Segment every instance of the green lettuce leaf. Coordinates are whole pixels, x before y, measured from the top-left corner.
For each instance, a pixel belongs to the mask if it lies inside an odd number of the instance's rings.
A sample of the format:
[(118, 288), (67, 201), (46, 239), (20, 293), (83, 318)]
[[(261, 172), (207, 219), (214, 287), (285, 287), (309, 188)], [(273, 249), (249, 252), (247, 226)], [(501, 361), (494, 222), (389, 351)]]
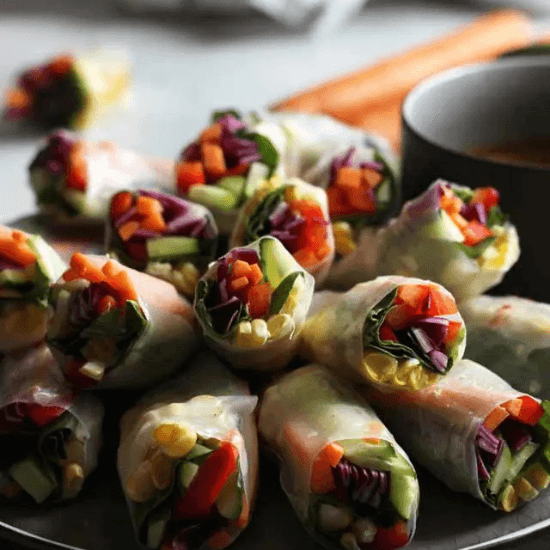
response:
[(286, 302), (296, 280), (299, 276), (304, 277), (304, 272), (294, 272), (285, 277), (275, 290), (272, 295), (270, 307), (270, 315), (278, 313), (282, 308)]
[(256, 240), (267, 233), (268, 218), (271, 214), (282, 201), (285, 190), (285, 186), (281, 186), (271, 192), (263, 198), (252, 214), (247, 220), (245, 224), (245, 244)]
[(497, 237), (491, 236), (478, 243), (477, 245), (472, 246), (468, 246), (461, 243), (455, 243), (457, 247), (461, 249), (466, 255), (472, 259), (476, 259), (480, 257), (495, 241)]

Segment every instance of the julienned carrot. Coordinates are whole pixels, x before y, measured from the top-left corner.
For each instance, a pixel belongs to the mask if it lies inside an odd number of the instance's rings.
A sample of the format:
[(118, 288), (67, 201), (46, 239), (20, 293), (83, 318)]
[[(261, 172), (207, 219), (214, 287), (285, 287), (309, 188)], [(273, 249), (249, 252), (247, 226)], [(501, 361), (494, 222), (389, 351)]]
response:
[(387, 104), (389, 97), (399, 101), (422, 79), (437, 72), (459, 65), (492, 59), (509, 50), (529, 45), (532, 32), (531, 23), (522, 13), (510, 10), (502, 10), (482, 16), (471, 24), (451, 34), (404, 53), (320, 86), (297, 94), (273, 106), (272, 110), (281, 111), (323, 112), (348, 121), (357, 120), (359, 114), (380, 104)]
[(498, 406), (491, 411), (484, 421), (483, 424), (489, 431), (493, 432), (509, 415), (508, 411), (502, 406)]
[(206, 142), (201, 145), (202, 158), (205, 170), (208, 175), (213, 178), (218, 178), (225, 174), (227, 168), (223, 151), (220, 145)]
[(36, 256), (27, 244), (26, 241), (26, 237), (23, 233), (16, 231), (9, 233), (0, 235), (0, 256), (1, 256), (22, 266), (26, 266), (30, 265), (36, 261)]
[(329, 443), (323, 448), (313, 465), (311, 477), (311, 491), (317, 494), (322, 494), (330, 492), (336, 488), (333, 474), (331, 468), (337, 466), (340, 462), (344, 454), (343, 448), (337, 443)]

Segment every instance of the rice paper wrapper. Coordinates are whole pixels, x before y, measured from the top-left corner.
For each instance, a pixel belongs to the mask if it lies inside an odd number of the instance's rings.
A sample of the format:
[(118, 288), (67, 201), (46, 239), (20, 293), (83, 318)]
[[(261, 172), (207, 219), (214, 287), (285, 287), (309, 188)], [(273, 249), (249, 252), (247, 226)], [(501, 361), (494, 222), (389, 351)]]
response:
[(123, 486), (144, 459), (148, 450), (156, 445), (152, 434), (159, 425), (166, 423), (181, 423), (194, 430), (203, 439), (213, 438), (222, 442), (226, 441), (232, 443), (238, 451), (245, 496), (251, 509), (255, 498), (258, 482), (258, 443), (254, 412), (258, 398), (250, 395), (247, 383), (234, 376), (212, 352), (201, 352), (194, 357), (183, 375), (146, 394), (135, 407), (124, 414), (121, 421), (121, 437), (118, 451), (117, 466)]
[(420, 197), (406, 203), (397, 217), (390, 220), (386, 226), (378, 230), (368, 229), (364, 230), (356, 249), (342, 262), (331, 281), (334, 288), (342, 288), (383, 275), (395, 274), (412, 277), (421, 277), (441, 284), (451, 291), (458, 302), (478, 295), (501, 282), (505, 274), (519, 258), (519, 239), (515, 228), (509, 221), (503, 227), (506, 244), (502, 260), (498, 265), (488, 261), (483, 262), (484, 254), (478, 259), (470, 258), (448, 232), (438, 230), (434, 232), (433, 227), (440, 219), (439, 199), (441, 186), (447, 184), (442, 179), (433, 183)]
[[(170, 284), (151, 276), (123, 266), (115, 261), (117, 267), (126, 271), (134, 285), (138, 295), (138, 302), (145, 316), (147, 323), (145, 329), (130, 347), (120, 363), (106, 370), (105, 376), (99, 384), (93, 387), (99, 389), (136, 389), (145, 388), (169, 377), (181, 369), (189, 356), (198, 348), (199, 342), (198, 329), (191, 304)], [(62, 366), (71, 358), (52, 345), (52, 350)], [(109, 258), (102, 256), (87, 256), (98, 268), (102, 267)]]
[(487, 503), (480, 489), (476, 462), (475, 439), (480, 425), (495, 408), (522, 395), (496, 374), (479, 364), (464, 358), (457, 363), (446, 377), (436, 384), (418, 391), (404, 393), (385, 392), (371, 386), (361, 387), (361, 392), (377, 410), (388, 427), (415, 461), (421, 464), (452, 490), (467, 493)]
[[(350, 290), (344, 293), (332, 291), (322, 291), (314, 294), (314, 299), (301, 335), (300, 350), (302, 355), (309, 360), (318, 362), (326, 366), (338, 374), (355, 382), (365, 382), (366, 376), (362, 367), (365, 350), (363, 337), (365, 320), (370, 310), (374, 307), (389, 293), (401, 285), (406, 284), (428, 285), (433, 282), (420, 279), (397, 276), (379, 277), (371, 282), (357, 284)], [(466, 344), (466, 337), (459, 346), (455, 362), (462, 358)], [(459, 313), (445, 317), (464, 323)], [(380, 383), (380, 387), (388, 387), (388, 384)], [(450, 294), (445, 289), (441, 288), (442, 293)]]
[[(261, 435), (276, 453), (281, 461), (281, 484), (300, 520), (306, 522), (308, 515), (308, 507), (311, 494), (311, 477), (314, 463), (322, 450), (327, 444), (343, 440), (374, 438), (389, 442), (397, 453), (403, 455), (412, 466), (407, 455), (371, 407), (361, 397), (346, 386), (334, 375), (320, 365), (312, 364), (287, 374), (271, 385), (265, 392), (262, 398), (259, 416), (259, 430)], [(290, 424), (303, 443), (304, 453), (300, 456), (296, 456), (288, 442), (285, 429)], [(413, 531), (417, 512), (412, 515)]]
[(259, 188), (253, 196), (244, 204), (239, 213), (236, 224), (234, 225), (230, 240), (229, 247), (233, 248), (247, 244), (245, 241), (245, 229), (250, 216), (267, 193), (272, 191), (282, 186), (286, 187), (291, 186), (295, 187), (299, 198), (306, 197), (320, 206), (323, 212), (323, 217), (327, 222), (327, 243), (330, 248), (330, 252), (321, 260), (306, 270), (314, 277), (316, 286), (320, 286), (328, 274), (334, 259), (335, 249), (334, 235), (330, 221), (327, 196), (325, 192), (321, 189), (304, 181), (299, 178), (293, 177), (285, 179), (274, 178), (268, 183), (267, 181), (264, 188)]
[[(268, 339), (262, 346), (254, 348), (248, 348), (240, 346), (235, 343), (218, 335), (214, 335), (212, 330), (207, 327), (205, 322), (198, 313), (197, 319), (203, 328), (204, 338), (209, 347), (231, 364), (236, 369), (263, 371), (274, 371), (284, 369), (295, 356), (298, 350), (299, 339), (312, 299), (314, 287), (314, 278), (303, 269), (286, 250), (278, 240), (271, 237), (264, 237), (244, 247), (254, 250), (259, 254), (261, 263), (265, 263), (265, 257), (272, 258), (276, 255), (285, 255), (285, 276), (295, 272), (303, 273), (303, 283), (299, 276), (294, 283), (293, 289), (298, 289), (296, 305), (289, 314), (294, 324), (294, 328), (290, 333)], [(213, 262), (202, 278), (208, 280), (216, 280), (218, 262)], [(262, 253), (261, 243), (268, 239), (275, 242), (275, 251)], [(194, 303), (195, 313), (197, 309), (197, 294)]]
[(514, 296), (498, 297), (485, 295), (473, 298), (459, 305), (467, 327), (468, 335), (466, 354), (470, 359), (483, 363), (517, 389), (536, 396), (550, 393), (548, 378), (548, 366), (550, 362), (550, 305)]
[(86, 477), (96, 468), (100, 449), (102, 444), (102, 426), (104, 414), (104, 407), (98, 397), (89, 393), (74, 394), (73, 390), (68, 385), (54, 357), (46, 345), (42, 344), (29, 350), (23, 350), (5, 357), (0, 364), (0, 409), (18, 403), (35, 404), (65, 408), (78, 422), (72, 435), (83, 444), (84, 451), (80, 463)]

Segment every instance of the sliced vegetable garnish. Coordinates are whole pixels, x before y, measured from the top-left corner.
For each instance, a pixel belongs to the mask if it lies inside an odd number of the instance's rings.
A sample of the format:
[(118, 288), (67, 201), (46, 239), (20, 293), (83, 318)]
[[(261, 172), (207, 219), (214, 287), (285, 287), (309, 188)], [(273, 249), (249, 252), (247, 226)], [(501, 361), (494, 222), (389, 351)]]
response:
[[(271, 175), (279, 161), (279, 155), (275, 147), (267, 137), (249, 130), (237, 112), (229, 111), (224, 113), (215, 113), (212, 125), (203, 131), (197, 140), (188, 145), (181, 154), (181, 159), (176, 168), (176, 176), (178, 188), (181, 193), (201, 202), (207, 201), (209, 205), (227, 209), (235, 208), (245, 200), (245, 188), (248, 184), (247, 176), (252, 167), (258, 164), (267, 167), (266, 177)], [(227, 198), (211, 196), (209, 192), (196, 193), (191, 189), (206, 184), (216, 184), (228, 194)]]
[(447, 317), (457, 313), (457, 307), (453, 298), (446, 294), (435, 285), (404, 284), (389, 292), (383, 300), (369, 312), (364, 327), (364, 343), (365, 349), (379, 350), (398, 359), (416, 358), (427, 369), (437, 373), (446, 373), (451, 367), (457, 350), (464, 337), (463, 323), (451, 320)]

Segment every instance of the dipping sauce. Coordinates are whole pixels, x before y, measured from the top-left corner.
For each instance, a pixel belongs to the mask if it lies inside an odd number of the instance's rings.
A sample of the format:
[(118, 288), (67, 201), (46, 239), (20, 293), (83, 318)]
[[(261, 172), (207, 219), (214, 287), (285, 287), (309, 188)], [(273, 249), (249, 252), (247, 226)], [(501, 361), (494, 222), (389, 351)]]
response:
[(466, 150), (469, 154), (486, 159), (526, 166), (550, 168), (550, 136), (539, 136), (517, 141), (510, 141), (487, 145), (479, 145)]

